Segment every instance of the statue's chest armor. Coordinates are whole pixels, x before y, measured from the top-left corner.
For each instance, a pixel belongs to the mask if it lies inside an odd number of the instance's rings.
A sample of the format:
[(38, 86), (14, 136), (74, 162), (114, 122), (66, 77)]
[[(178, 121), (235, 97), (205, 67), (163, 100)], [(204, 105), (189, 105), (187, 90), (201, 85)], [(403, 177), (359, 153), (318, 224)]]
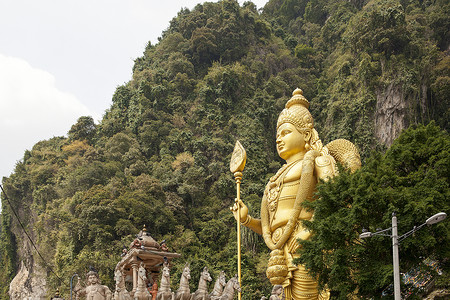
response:
[(297, 163), (287, 170), (287, 171), (284, 176), (281, 180), (282, 180), (284, 184), (290, 183), (291, 182), (300, 180), (302, 168), (302, 166), (301, 162), (297, 162)]
[(288, 220), (291, 212), (294, 205), (300, 181), (302, 167), (301, 160), (289, 166), (286, 166), (275, 180), (269, 182), (267, 187), (266, 192), (271, 227), (278, 227), (284, 225)]
[(106, 299), (104, 293), (104, 292), (101, 286), (91, 286), (87, 294), (88, 294), (87, 299), (92, 300), (101, 300)]

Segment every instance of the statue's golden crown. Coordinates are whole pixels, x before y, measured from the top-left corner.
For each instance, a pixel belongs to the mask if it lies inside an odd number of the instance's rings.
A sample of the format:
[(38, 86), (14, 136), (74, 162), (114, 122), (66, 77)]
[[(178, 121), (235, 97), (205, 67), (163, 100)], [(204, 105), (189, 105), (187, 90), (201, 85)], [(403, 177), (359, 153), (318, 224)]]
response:
[(290, 123), (294, 125), (298, 129), (313, 129), (313, 119), (308, 109), (309, 107), (309, 102), (303, 95), (303, 91), (298, 88), (293, 92), (291, 99), (286, 103), (285, 108), (280, 114), (277, 123), (277, 130), (283, 123)]

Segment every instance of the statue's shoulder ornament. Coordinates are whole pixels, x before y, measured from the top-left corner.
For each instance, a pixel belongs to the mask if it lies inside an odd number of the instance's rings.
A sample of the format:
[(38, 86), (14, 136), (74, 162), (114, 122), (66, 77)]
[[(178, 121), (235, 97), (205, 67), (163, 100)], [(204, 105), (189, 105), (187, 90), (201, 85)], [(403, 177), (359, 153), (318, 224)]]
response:
[(316, 175), (318, 179), (323, 179), (325, 180), (335, 175), (336, 171), (335, 170), (335, 160), (332, 156), (328, 155), (322, 155), (315, 158), (315, 169)]
[(322, 179), (326, 180), (336, 175), (337, 174), (336, 163), (337, 162), (341, 163), (345, 168), (350, 169), (352, 173), (361, 167), (361, 161), (359, 153), (355, 145), (351, 142), (345, 139), (338, 139), (331, 142), (324, 147), (322, 151), (323, 154), (315, 158), (315, 169), (318, 179)]
[(359, 153), (357, 147), (351, 142), (345, 139), (336, 139), (325, 146), (327, 149), (329, 154), (338, 162), (342, 164), (345, 168), (350, 169), (352, 173), (361, 167), (361, 161)]
[(347, 140), (343, 139), (338, 139), (331, 142), (326, 145), (329, 154), (334, 157), (335, 160), (340, 163), (346, 168), (353, 172), (360, 168), (361, 168), (361, 158), (359, 155), (358, 149), (356, 147), (353, 143)]

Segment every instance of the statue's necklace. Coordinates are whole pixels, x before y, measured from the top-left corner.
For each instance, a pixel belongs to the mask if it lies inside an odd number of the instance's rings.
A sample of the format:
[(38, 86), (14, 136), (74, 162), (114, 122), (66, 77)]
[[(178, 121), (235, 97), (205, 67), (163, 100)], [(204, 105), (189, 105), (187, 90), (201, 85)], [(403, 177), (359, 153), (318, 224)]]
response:
[[(303, 159), (299, 159), (288, 164), (284, 164), (278, 171), (275, 175), (271, 177), (265, 191), (268, 204), (268, 208), (271, 215), (274, 215), (277, 209), (280, 193), (284, 180), (284, 178), (291, 168), (298, 162)], [(274, 219), (275, 217), (271, 218)]]

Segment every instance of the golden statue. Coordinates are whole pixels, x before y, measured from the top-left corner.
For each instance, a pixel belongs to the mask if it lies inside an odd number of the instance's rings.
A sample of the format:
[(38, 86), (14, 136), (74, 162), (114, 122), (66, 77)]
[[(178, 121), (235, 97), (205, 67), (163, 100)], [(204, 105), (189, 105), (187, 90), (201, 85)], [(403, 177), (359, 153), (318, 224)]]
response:
[(342, 139), (334, 141), (324, 147), (314, 127), (313, 119), (308, 109), (309, 103), (300, 89), (296, 89), (278, 118), (276, 140), (278, 154), (286, 162), (269, 181), (265, 189), (261, 205), (261, 219), (254, 219), (248, 213), (248, 209), (242, 201), (238, 200), (231, 209), (237, 221), (240, 210), (239, 220), (241, 224), (262, 235), (266, 244), (271, 250), (270, 257), (266, 273), (272, 285), (283, 285), (286, 300), (309, 299), (329, 299), (329, 293), (325, 291), (319, 294), (317, 280), (311, 277), (302, 265), (294, 265), (293, 260), (298, 257), (297, 251), (299, 247), (298, 239), (307, 240), (312, 233), (303, 227), (302, 220), (312, 220), (313, 212), (302, 209), (302, 202), (315, 200), (313, 194), (319, 179), (328, 179), (336, 174), (336, 160), (353, 170), (360, 168), (360, 159), (357, 149), (351, 142)]

